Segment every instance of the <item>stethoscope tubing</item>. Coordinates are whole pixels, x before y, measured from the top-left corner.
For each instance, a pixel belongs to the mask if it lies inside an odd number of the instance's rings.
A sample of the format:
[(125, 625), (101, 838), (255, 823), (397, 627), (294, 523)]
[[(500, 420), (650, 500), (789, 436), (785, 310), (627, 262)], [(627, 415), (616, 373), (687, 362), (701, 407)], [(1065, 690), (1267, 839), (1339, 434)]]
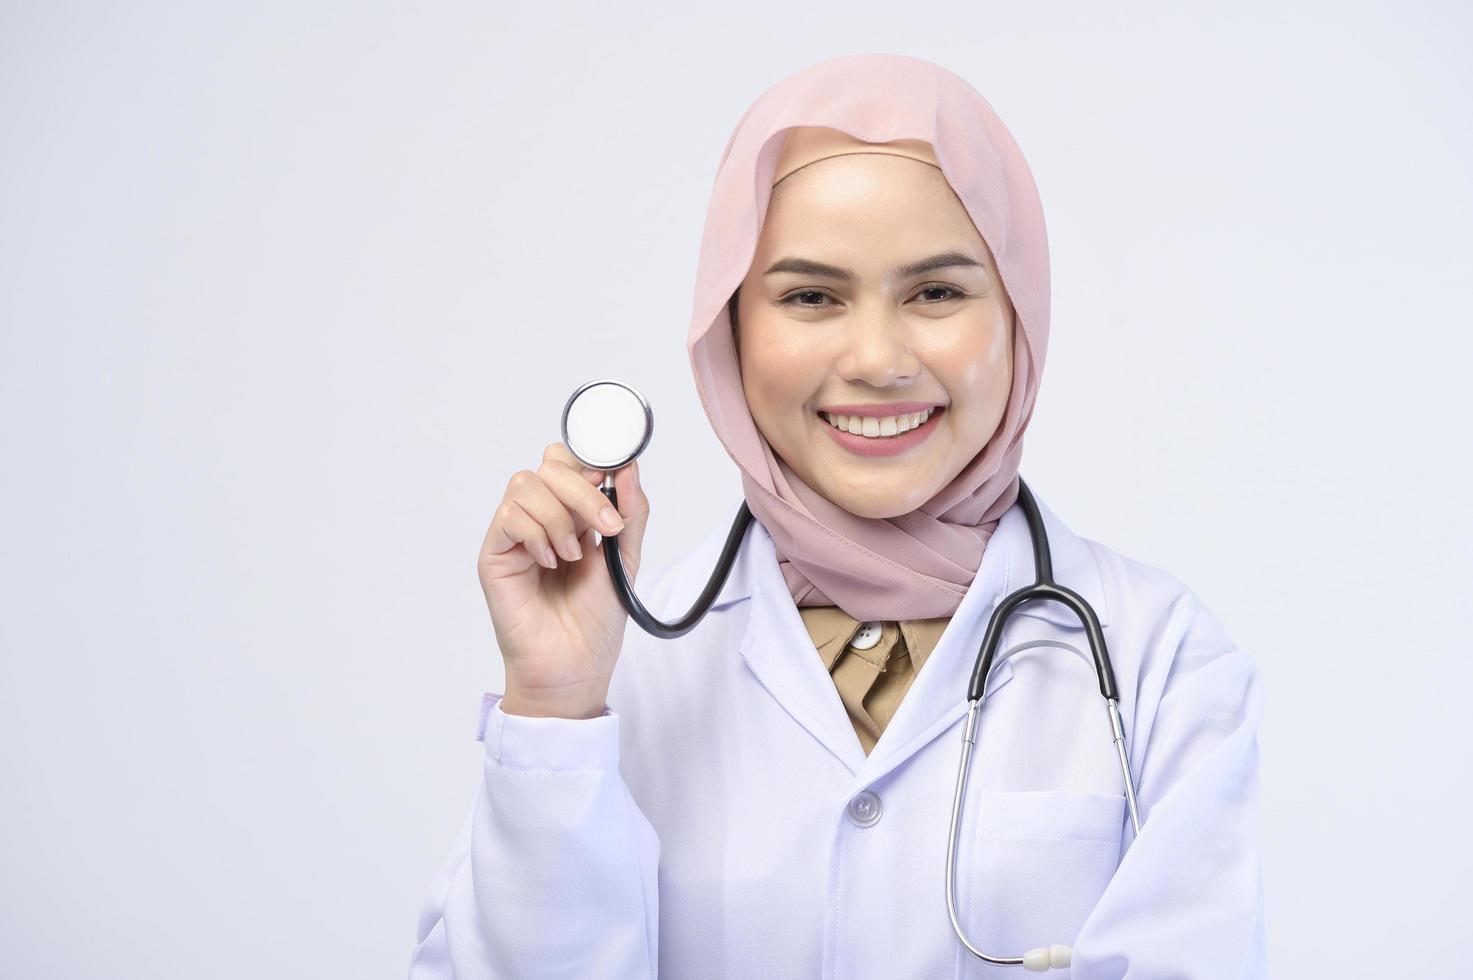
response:
[[(973, 955), (995, 965), (1022, 965), (1033, 971), (1068, 965), (1072, 951), (1066, 946), (1039, 947), (1020, 957), (1000, 957), (987, 954), (967, 938), (957, 913), (956, 874), (963, 805), (973, 751), (976, 744), (985, 689), (1008, 618), (1023, 604), (1033, 601), (1055, 601), (1071, 609), (1084, 627), (1121, 769), (1129, 815), (1134, 833), (1140, 835), (1140, 823), (1135, 788), (1126, 748), (1126, 736), (1118, 705), (1118, 691), (1102, 628), (1092, 606), (1076, 592), (1053, 581), (1051, 553), (1042, 517), (1032, 492), (1020, 477), (1017, 497), (1027, 520), (1034, 556), (1036, 582), (1007, 595), (993, 611), (969, 682), (967, 715), (951, 813), (947, 853), (946, 898), (948, 915), (960, 943)], [(741, 542), (753, 517), (748, 505), (743, 501), (706, 585), (684, 617), (668, 623), (655, 617), (639, 600), (629, 582), (618, 543), (618, 533), (602, 537), (605, 562), (618, 597), (632, 619), (647, 632), (661, 638), (674, 638), (689, 632), (706, 614), (731, 572)], [(617, 509), (617, 497), (610, 471), (599, 488)]]
[[(704, 588), (685, 615), (678, 620), (668, 623), (657, 618), (640, 601), (631, 586), (618, 544), (618, 533), (602, 537), (602, 549), (611, 580), (621, 602), (632, 619), (648, 633), (661, 638), (675, 638), (683, 635), (695, 627), (708, 611), (730, 574), (741, 542), (754, 516), (744, 499), (733, 523), (714, 568)], [(618, 501), (611, 473), (606, 473), (600, 489), (617, 511)]]

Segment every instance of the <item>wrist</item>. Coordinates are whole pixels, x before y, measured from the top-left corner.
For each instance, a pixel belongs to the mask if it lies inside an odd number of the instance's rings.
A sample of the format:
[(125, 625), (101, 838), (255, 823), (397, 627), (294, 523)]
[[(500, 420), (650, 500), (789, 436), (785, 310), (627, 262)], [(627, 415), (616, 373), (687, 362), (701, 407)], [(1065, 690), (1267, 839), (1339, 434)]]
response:
[(579, 695), (571, 695), (565, 692), (554, 695), (540, 695), (534, 692), (507, 691), (499, 705), (505, 714), (532, 717), (554, 717), (579, 720), (596, 718), (602, 715), (606, 706), (604, 693), (591, 693)]

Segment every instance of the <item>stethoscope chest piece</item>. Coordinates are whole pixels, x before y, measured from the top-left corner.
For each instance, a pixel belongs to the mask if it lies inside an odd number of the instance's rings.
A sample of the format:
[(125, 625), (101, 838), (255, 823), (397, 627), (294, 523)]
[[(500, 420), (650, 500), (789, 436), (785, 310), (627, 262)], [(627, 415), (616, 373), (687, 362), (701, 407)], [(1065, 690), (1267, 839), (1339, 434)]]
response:
[(653, 431), (653, 414), (649, 403), (639, 391), (625, 381), (603, 377), (587, 382), (576, 389), (565, 404), (561, 421), (563, 442), (578, 460), (593, 469), (611, 472), (626, 466), (639, 456), (649, 444)]

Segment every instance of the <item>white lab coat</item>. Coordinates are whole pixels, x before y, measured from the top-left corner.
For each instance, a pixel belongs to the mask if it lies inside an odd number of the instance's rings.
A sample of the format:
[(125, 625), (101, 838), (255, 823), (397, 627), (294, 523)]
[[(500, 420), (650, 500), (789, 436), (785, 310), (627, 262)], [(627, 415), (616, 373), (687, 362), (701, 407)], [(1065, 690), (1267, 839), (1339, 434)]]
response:
[[(850, 980), (1037, 975), (976, 960), (955, 939), (945, 903), (945, 855), (969, 679), (991, 611), (1003, 596), (1034, 581), (1033, 558), (1024, 514), (1016, 503), (1003, 517), (964, 600), (868, 757), (780, 576), (772, 538), (755, 519), (712, 612), (686, 637), (662, 641), (629, 624), (604, 715), (587, 721), (509, 716), (486, 694), (477, 735), (486, 748), (479, 791), (461, 834), (422, 908), (410, 978), (836, 978)], [(1130, 832), (1117, 756), (1083, 632), (1071, 612), (1054, 603), (1030, 603), (1010, 617), (984, 701), (958, 850), (958, 914), (974, 943), (993, 955), (1018, 956), (1036, 946), (1071, 944), (1074, 966), (1047, 974), (1079, 980), (1254, 978), (1266, 976), (1257, 828), (1257, 744), (1262, 698), (1254, 666), (1197, 597), (1173, 577), (1071, 533), (1041, 501), (1057, 581), (1078, 591), (1098, 611), (1116, 674), (1143, 826), (1138, 840)], [(723, 522), (692, 555), (639, 580), (645, 605), (667, 621), (683, 615), (711, 572), (728, 528)]]

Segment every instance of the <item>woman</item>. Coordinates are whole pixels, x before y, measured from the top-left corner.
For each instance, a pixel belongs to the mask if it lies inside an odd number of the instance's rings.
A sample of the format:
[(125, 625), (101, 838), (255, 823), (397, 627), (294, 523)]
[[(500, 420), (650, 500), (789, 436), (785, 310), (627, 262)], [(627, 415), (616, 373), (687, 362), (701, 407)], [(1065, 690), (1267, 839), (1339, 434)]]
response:
[[(714, 607), (692, 632), (670, 642), (630, 630), (596, 551), (595, 532), (613, 534), (633, 571), (650, 511), (634, 464), (616, 474), (617, 515), (564, 445), (549, 445), (537, 470), (514, 474), (485, 539), (478, 568), (506, 669), (506, 694), (486, 696), (479, 735), (487, 749), (480, 794), (423, 910), (411, 977), (933, 977), (1019, 974), (978, 960), (958, 942), (945, 902), (946, 846), (969, 676), (992, 608), (1033, 578), (1033, 550), (1017, 498), (1022, 439), (1038, 389), (1049, 330), (1049, 267), (1042, 208), (1022, 154), (983, 98), (957, 76), (917, 58), (865, 54), (818, 63), (768, 89), (741, 118), (721, 160), (702, 244), (689, 349), (702, 404), (741, 477), (755, 519)], [(1073, 534), (1042, 504), (1056, 576), (1097, 610), (1114, 664), (1143, 828), (1133, 834), (1095, 674), (1068, 651), (1087, 651), (1078, 618), (1055, 603), (1028, 603), (1009, 622), (986, 690), (957, 853), (957, 925), (992, 956), (1055, 945), (1056, 974), (1078, 978), (1257, 977), (1265, 972), (1256, 831), (1256, 737), (1261, 701), (1253, 664), (1190, 591), (1168, 575)], [(641, 596), (657, 617), (677, 618), (703, 585), (727, 530), (723, 522), (694, 554), (638, 582)]]

